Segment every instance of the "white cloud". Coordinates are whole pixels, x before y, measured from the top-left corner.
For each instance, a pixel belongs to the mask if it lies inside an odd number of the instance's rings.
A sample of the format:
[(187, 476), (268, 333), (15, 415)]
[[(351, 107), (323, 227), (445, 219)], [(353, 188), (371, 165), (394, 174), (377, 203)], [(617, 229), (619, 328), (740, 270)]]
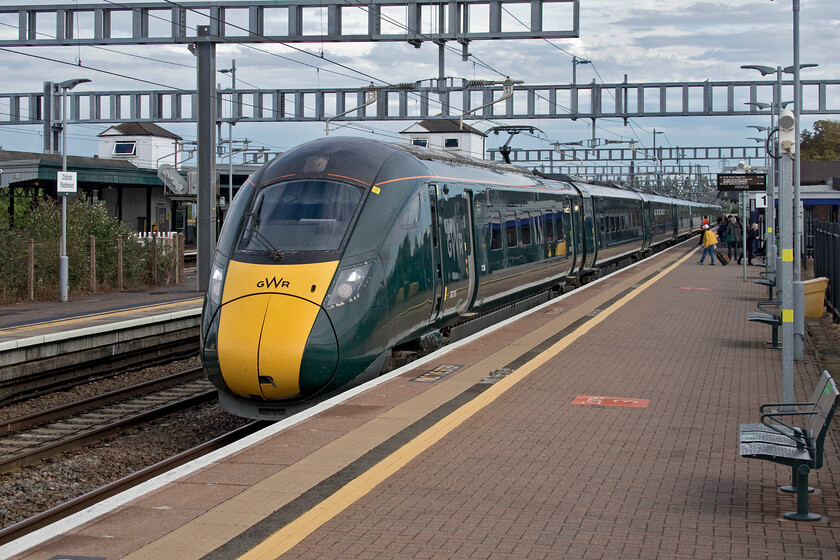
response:
[[(446, 52), (446, 76), (499, 80), (506, 76), (532, 84), (562, 84), (571, 82), (571, 54), (591, 60), (593, 64), (577, 66), (577, 83), (606, 82), (653, 82), (759, 80), (758, 73), (740, 69), (742, 64), (792, 65), (792, 2), (753, 0), (710, 1), (636, 0), (583, 0), (581, 7), (580, 39), (541, 41), (475, 41), (468, 48), (476, 58), (464, 63), (457, 52)], [(372, 79), (393, 83), (427, 80), (438, 76), (438, 46), (426, 41), (419, 50), (405, 43), (313, 43), (294, 46), (316, 54), (323, 48), (323, 59), (278, 44), (220, 45), (217, 50), (217, 67), (226, 68), (236, 58), (238, 86), (266, 88), (327, 87), (362, 87)], [(195, 60), (184, 45), (92, 48), (33, 48), (16, 50), (53, 60), (52, 62), (4, 52), (0, 57), (5, 92), (41, 92), (46, 79), (58, 81), (72, 77), (89, 77), (95, 90), (157, 90), (159, 86), (113, 75), (119, 74), (178, 88), (195, 89)], [(653, 128), (666, 131), (665, 141), (673, 145), (744, 145), (752, 133), (745, 124), (766, 124), (763, 117), (690, 118), (635, 119), (626, 128), (621, 120), (597, 120), (596, 134), (607, 138), (634, 137), (646, 143)], [(801, 61), (819, 63), (819, 68), (802, 71), (803, 78), (836, 78), (840, 73), (840, 1), (814, 0), (801, 4)], [(322, 135), (323, 124), (238, 124), (237, 131), (275, 146), (287, 146)], [(522, 123), (537, 126), (556, 140), (590, 138), (592, 121), (543, 120)], [(37, 127), (0, 127), (4, 147), (33, 143), (22, 130), (38, 135)], [(343, 12), (344, 30), (365, 31), (367, 14), (361, 9), (348, 9)], [(505, 13), (503, 25), (513, 29), (526, 17), (512, 8), (513, 15)], [(406, 123), (366, 123), (378, 129), (394, 131), (405, 128)], [(390, 25), (398, 32), (405, 21), (404, 9), (388, 13), (398, 22)], [(272, 16), (270, 24), (279, 30), (288, 24), (279, 12)], [(194, 136), (194, 125), (171, 125), (186, 137)], [(228, 88), (229, 77), (219, 74), (217, 82)], [(514, 142), (547, 145), (519, 136)], [(95, 137), (95, 126), (77, 132)], [(78, 67), (78, 60), (105, 73)], [(490, 145), (504, 142), (506, 138), (490, 137)], [(473, 24), (487, 24), (477, 12)], [(47, 0), (32, 0), (30, 4), (55, 4)], [(8, 27), (0, 26), (0, 38), (8, 33)], [(803, 126), (811, 126), (815, 118), (805, 118)], [(552, 25), (564, 29), (564, 22), (553, 21)], [(461, 45), (447, 44), (458, 52)], [(242, 23), (240, 14), (231, 21)], [(91, 150), (87, 142), (79, 149)]]

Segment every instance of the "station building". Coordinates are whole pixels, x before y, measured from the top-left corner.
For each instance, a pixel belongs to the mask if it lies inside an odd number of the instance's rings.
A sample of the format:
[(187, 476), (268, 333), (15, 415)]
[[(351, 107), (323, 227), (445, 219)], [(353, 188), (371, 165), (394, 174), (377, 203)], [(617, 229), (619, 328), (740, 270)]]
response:
[[(174, 230), (173, 215), (175, 208), (167, 196), (163, 181), (158, 177), (157, 168), (161, 163), (174, 163), (180, 137), (152, 123), (125, 123), (111, 127), (99, 134), (98, 155), (91, 157), (67, 156), (67, 170), (76, 172), (78, 192), (83, 193), (95, 202), (105, 205), (109, 213), (142, 232)], [(9, 214), (13, 217), (15, 204), (28, 204), (29, 200), (42, 197), (57, 197), (56, 184), (57, 173), (62, 170), (62, 155), (54, 153), (38, 153), (0, 150), (0, 196), (9, 197)]]

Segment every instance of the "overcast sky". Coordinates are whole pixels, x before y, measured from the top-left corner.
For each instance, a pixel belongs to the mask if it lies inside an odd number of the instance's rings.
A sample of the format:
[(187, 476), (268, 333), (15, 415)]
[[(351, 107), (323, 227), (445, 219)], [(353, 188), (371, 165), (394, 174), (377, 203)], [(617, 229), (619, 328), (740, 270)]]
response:
[[(506, 75), (530, 85), (571, 83), (572, 55), (593, 61), (577, 67), (577, 83), (620, 83), (626, 75), (629, 82), (658, 82), (760, 80), (759, 72), (740, 69), (744, 63), (786, 67), (793, 63), (792, 0), (729, 0), (725, 2), (680, 0), (581, 0), (580, 39), (471, 42), (469, 51), (484, 65), (447, 52), (446, 75), (455, 77), (500, 80)], [(320, 86), (363, 87), (373, 76), (383, 83), (412, 82), (438, 76), (438, 48), (427, 41), (418, 49), (404, 43), (297, 45), (315, 53), (323, 49), (325, 59), (343, 64), (345, 68), (277, 46), (218, 45), (217, 68), (226, 68), (236, 59), (238, 87), (289, 88)], [(195, 59), (183, 45), (162, 46), (31, 48), (15, 50), (54, 61), (0, 52), (0, 71), (4, 77), (0, 92), (42, 92), (44, 82), (85, 76), (93, 81), (78, 87), (99, 91), (114, 90), (165, 89), (139, 80), (145, 80), (177, 88), (195, 89)], [(660, 146), (725, 146), (756, 145), (749, 137), (758, 135), (748, 124), (768, 125), (768, 116), (632, 119), (628, 127), (620, 120), (598, 119), (596, 135), (607, 140), (634, 139), (644, 146), (652, 143), (653, 129), (666, 133), (656, 139)], [(818, 68), (802, 70), (802, 79), (838, 79), (840, 73), (840, 0), (802, 0), (800, 13), (801, 63), (818, 63)], [(324, 124), (239, 124), (234, 135), (278, 151), (324, 135)], [(480, 131), (499, 124), (535, 125), (546, 134), (543, 140), (517, 135), (511, 146), (550, 148), (551, 142), (583, 140), (591, 137), (591, 120), (470, 121)], [(0, 126), (0, 144), (4, 149), (41, 151), (40, 127)], [(70, 130), (70, 154), (93, 155), (97, 149), (96, 135), (108, 126), (75, 124)], [(410, 126), (408, 122), (367, 122), (381, 140), (395, 140), (396, 132)], [(195, 140), (195, 125), (162, 125), (188, 140)], [(527, 20), (527, 12), (513, 12), (504, 24), (516, 27), (515, 16)], [(0, 38), (15, 32), (5, 20), (0, 19)], [(489, 136), (488, 147), (496, 147), (507, 140), (507, 136)], [(840, 91), (833, 89), (830, 105), (840, 110)], [(229, 76), (218, 74), (217, 82), (228, 88)], [(812, 127), (815, 117), (803, 117), (803, 127)], [(93, 69), (126, 75), (119, 78)], [(8, 113), (8, 105), (0, 104), (0, 113)], [(34, 0), (26, 5), (56, 3)], [(367, 134), (343, 129), (340, 133)], [(86, 0), (83, 4), (96, 4), (100, 0)], [(299, 62), (278, 58), (278, 53)], [(557, 25), (570, 28), (571, 21)], [(82, 2), (65, 2), (74, 7)]]

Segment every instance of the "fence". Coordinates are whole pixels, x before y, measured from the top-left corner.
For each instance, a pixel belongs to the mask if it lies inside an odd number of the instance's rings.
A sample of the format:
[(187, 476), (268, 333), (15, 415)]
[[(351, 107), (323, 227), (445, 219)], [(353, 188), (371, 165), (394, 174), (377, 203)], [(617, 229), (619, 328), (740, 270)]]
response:
[[(67, 243), (67, 252), (69, 267), (68, 285), (70, 295), (94, 294), (100, 292), (133, 289), (151, 285), (166, 285), (182, 282), (184, 278), (184, 235), (161, 236), (132, 236), (113, 239), (100, 239), (90, 236), (88, 243)], [(59, 297), (59, 241), (37, 241), (31, 240), (10, 243), (2, 248), (6, 253), (0, 261), (0, 303), (5, 304), (29, 300), (53, 300)]]
[(837, 284), (840, 280), (840, 223), (823, 222), (815, 220), (813, 225), (814, 237), (814, 277), (825, 277), (829, 279), (826, 295), (826, 303), (832, 314), (835, 322), (840, 321), (840, 289)]

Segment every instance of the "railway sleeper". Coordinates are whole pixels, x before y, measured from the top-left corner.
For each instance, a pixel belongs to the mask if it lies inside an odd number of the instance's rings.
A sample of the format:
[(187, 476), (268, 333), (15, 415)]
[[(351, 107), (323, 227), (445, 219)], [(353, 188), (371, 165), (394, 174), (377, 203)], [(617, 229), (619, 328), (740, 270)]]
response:
[(10, 366), (5, 380), (0, 385), (0, 406), (43, 395), (59, 389), (66, 389), (96, 380), (197, 355), (199, 348), (197, 328), (169, 333), (162, 337), (135, 339), (124, 344), (108, 345), (49, 358), (44, 358)]

